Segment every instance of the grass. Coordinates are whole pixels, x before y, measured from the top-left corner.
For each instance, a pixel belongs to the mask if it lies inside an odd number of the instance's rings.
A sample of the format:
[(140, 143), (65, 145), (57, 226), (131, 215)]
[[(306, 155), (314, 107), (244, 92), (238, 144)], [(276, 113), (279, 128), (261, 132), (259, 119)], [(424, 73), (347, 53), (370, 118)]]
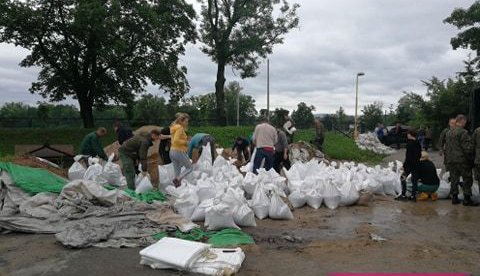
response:
[[(36, 129), (31, 128), (27, 129), (3, 128), (0, 131), (0, 160), (10, 159), (14, 152), (14, 148), (16, 144), (42, 144), (48, 141), (51, 144), (72, 144), (76, 152), (84, 136), (94, 129), (66, 128)], [(374, 164), (379, 164), (385, 156), (366, 151), (359, 150), (352, 140), (340, 134), (331, 132), (327, 134), (324, 147), (326, 153), (330, 158), (338, 160), (344, 160)], [(213, 127), (209, 126), (207, 127), (191, 127), (188, 132), (189, 136), (200, 132), (208, 133), (212, 135), (216, 138), (217, 143), (226, 148), (231, 147), (235, 138), (239, 136), (249, 136), (253, 131), (254, 127)], [(314, 136), (314, 130), (299, 130), (295, 136), (295, 140), (311, 141)], [(108, 135), (101, 140), (104, 146), (108, 145), (116, 140), (115, 135), (112, 129), (108, 129)]]

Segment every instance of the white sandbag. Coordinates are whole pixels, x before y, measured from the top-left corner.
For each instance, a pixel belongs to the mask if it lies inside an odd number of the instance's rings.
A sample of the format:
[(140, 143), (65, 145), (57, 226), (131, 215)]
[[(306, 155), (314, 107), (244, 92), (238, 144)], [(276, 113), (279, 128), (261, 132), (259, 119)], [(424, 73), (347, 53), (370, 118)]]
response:
[(206, 200), (214, 198), (216, 195), (216, 189), (214, 184), (211, 180), (207, 179), (201, 179), (197, 181), (197, 189), (198, 187), (197, 193), (200, 202), (202, 202)]
[(244, 173), (251, 172), (253, 172), (253, 161), (256, 154), (257, 149), (255, 148), (251, 156), (251, 158), (250, 162), (240, 168), (240, 171)]
[(273, 219), (286, 220), (288, 220), (293, 219), (293, 215), (290, 210), (288, 206), (277, 193), (273, 193), (270, 203), (269, 210), (269, 217)]
[(260, 182), (260, 184), (258, 184), (253, 195), (249, 205), (253, 210), (257, 218), (262, 219), (268, 217), (269, 212), (270, 200), (266, 194), (263, 186)]
[(173, 163), (170, 163), (170, 164), (158, 166), (159, 172), (159, 182), (160, 188), (164, 188), (164, 189), (168, 186), (173, 184), (173, 179), (175, 178), (175, 174), (174, 170)]
[(304, 206), (307, 202), (306, 194), (303, 192), (299, 190), (295, 190), (287, 197), (294, 208), (299, 208)]
[(439, 199), (446, 199), (449, 197), (450, 191), (450, 184), (446, 181), (442, 179), (440, 182), (439, 188), (437, 190), (437, 194)]
[(73, 180), (82, 179), (85, 174), (86, 170), (84, 166), (79, 162), (81, 160), (82, 156), (83, 155), (78, 155), (74, 157), (74, 161), (75, 161), (69, 169), (68, 172), (68, 176), (69, 180)]
[(211, 248), (209, 254), (203, 254), (193, 265), (190, 271), (194, 273), (199, 273), (199, 274), (216, 276), (217, 275), (237, 275), (238, 272), (245, 258), (245, 254), (241, 248), (234, 248), (236, 249), (228, 248), (229, 249), (221, 248)]
[(247, 172), (244, 179), (243, 180), (243, 188), (247, 194), (251, 195), (254, 193), (257, 182), (257, 176), (251, 172), (249, 172), (251, 171)]
[(206, 209), (205, 223), (208, 224), (208, 230), (220, 230), (226, 228), (234, 228), (241, 229), (235, 223), (233, 217), (233, 210), (227, 205), (223, 203), (218, 204)]
[(196, 193), (195, 194), (191, 193), (193, 194), (185, 195), (175, 200), (174, 207), (178, 214), (179, 214), (185, 218), (191, 218), (193, 213), (195, 209), (199, 203), (199, 201), (198, 197)]
[(356, 204), (360, 197), (360, 195), (354, 184), (350, 182), (346, 182), (341, 188), (340, 190), (341, 198), (340, 202), (340, 206), (350, 206)]
[(320, 190), (316, 188), (314, 188), (305, 193), (306, 194), (307, 204), (311, 207), (315, 209), (319, 209), (322, 204), (323, 200), (323, 196)]
[(326, 183), (324, 186), (323, 197), (323, 202), (327, 208), (332, 209), (336, 209), (339, 205), (341, 200), (341, 196), (340, 192), (337, 188), (337, 187), (330, 183)]
[(153, 185), (152, 185), (149, 177), (147, 176), (143, 176), (145, 177), (141, 177), (140, 180), (136, 186), (135, 192), (138, 194), (142, 193), (146, 193), (152, 190), (153, 190)]
[(212, 199), (207, 199), (199, 204), (195, 209), (191, 217), (191, 220), (194, 222), (204, 221), (205, 219), (206, 213), (206, 209), (214, 205), (214, 200)]
[(202, 172), (206, 173), (211, 176), (213, 169), (213, 163), (210, 144), (208, 142), (206, 146), (202, 146), (202, 152), (196, 164), (198, 170)]
[(84, 176), (83, 177), (84, 180), (89, 180), (96, 181), (98, 177), (100, 177), (103, 171), (103, 169), (102, 165), (98, 163), (95, 163), (88, 167), (88, 168), (85, 172)]
[(122, 174), (121, 169), (119, 165), (113, 162), (114, 156), (116, 155), (112, 154), (111, 153), (108, 160), (103, 169), (102, 177), (108, 182), (108, 184), (115, 186), (121, 186), (121, 182)]
[(239, 206), (234, 210), (233, 215), (234, 222), (238, 225), (242, 227), (256, 227), (255, 214), (253, 210), (246, 204), (243, 204)]

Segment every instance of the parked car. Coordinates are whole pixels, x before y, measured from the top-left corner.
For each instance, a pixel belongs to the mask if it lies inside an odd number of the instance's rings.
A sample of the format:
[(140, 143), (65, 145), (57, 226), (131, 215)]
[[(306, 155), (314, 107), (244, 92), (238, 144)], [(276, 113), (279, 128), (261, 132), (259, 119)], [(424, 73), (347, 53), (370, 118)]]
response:
[(400, 135), (396, 135), (395, 130), (396, 126), (387, 126), (387, 134), (384, 138), (384, 139), (383, 143), (388, 146), (398, 144), (402, 145), (407, 143), (407, 133), (411, 128), (411, 127), (403, 125), (401, 125), (401, 131)]

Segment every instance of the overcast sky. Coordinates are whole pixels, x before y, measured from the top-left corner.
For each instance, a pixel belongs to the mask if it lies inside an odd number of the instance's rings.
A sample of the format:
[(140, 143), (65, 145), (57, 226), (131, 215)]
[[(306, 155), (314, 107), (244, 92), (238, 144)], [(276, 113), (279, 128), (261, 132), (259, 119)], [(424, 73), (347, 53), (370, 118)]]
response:
[[(300, 5), (300, 27), (291, 31), (286, 37), (283, 45), (276, 46), (270, 58), (271, 108), (281, 107), (291, 110), (296, 108), (297, 103), (303, 101), (316, 107), (316, 113), (333, 113), (342, 105), (350, 115), (354, 113), (355, 77), (357, 72), (365, 72), (365, 76), (361, 78), (359, 103), (360, 107), (375, 101), (382, 101), (386, 107), (397, 102), (402, 95), (402, 91), (414, 91), (420, 93), (426, 93), (421, 81), (429, 78), (434, 75), (444, 79), (463, 69), (462, 60), (466, 58), (467, 51), (453, 51), (449, 43), (451, 37), (457, 33), (456, 29), (442, 22), (452, 11), (455, 7), (468, 7), (475, 1), (457, 0), (339, 0), (334, 1), (320, 0), (296, 0)], [(17, 101), (33, 104), (42, 99), (27, 92), (31, 82), (35, 80), (38, 70), (34, 68), (22, 68), (17, 65), (28, 52), (12, 45), (0, 44), (0, 105), (6, 102)], [(188, 77), (191, 87), (190, 95), (196, 95), (214, 91), (216, 66), (210, 59), (199, 51), (199, 44), (189, 46), (185, 56), (180, 59), (188, 68)], [(246, 93), (256, 98), (257, 109), (266, 108), (266, 62), (255, 79), (242, 79), (228, 68), (227, 81), (238, 80)], [(150, 93), (161, 94), (156, 87), (147, 87)]]

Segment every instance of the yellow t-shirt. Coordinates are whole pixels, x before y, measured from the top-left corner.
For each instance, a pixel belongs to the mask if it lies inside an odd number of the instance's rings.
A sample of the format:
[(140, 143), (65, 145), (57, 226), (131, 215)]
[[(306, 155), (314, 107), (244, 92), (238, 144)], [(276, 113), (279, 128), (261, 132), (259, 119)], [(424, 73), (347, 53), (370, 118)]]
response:
[(178, 151), (185, 152), (187, 152), (188, 146), (188, 139), (187, 135), (183, 126), (179, 124), (175, 124), (170, 127), (171, 137), (171, 149)]

